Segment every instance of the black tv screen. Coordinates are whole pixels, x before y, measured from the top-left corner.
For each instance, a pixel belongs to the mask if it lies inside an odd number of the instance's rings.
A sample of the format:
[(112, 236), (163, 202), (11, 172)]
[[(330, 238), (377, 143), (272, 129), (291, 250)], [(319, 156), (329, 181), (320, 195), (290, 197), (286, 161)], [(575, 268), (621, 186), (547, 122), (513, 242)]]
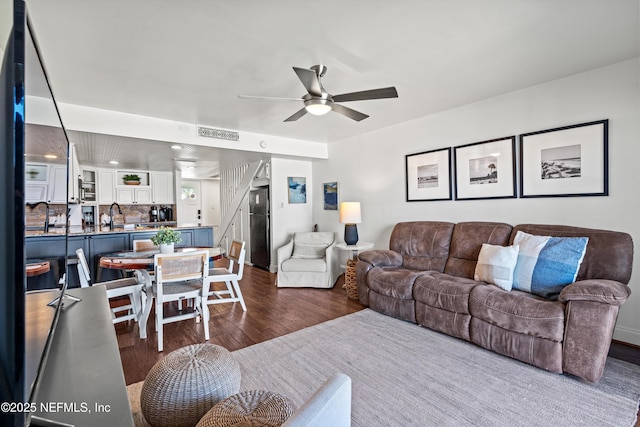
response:
[[(49, 160), (38, 159), (38, 145), (29, 140), (26, 129), (30, 105), (53, 109), (45, 115), (60, 118), (41, 58), (33, 29), (28, 22), (24, 0), (0, 0), (0, 116), (0, 178), (5, 188), (0, 204), (0, 402), (10, 404), (9, 410), (0, 411), (0, 426), (24, 426), (30, 423), (29, 411), (23, 408), (37, 400), (38, 386), (61, 310), (69, 302), (62, 298), (67, 287), (66, 257), (56, 261), (60, 264), (51, 267), (53, 273), (42, 277), (37, 291), (27, 292), (27, 260), (31, 260), (25, 246), (27, 204), (35, 202), (25, 197), (26, 162), (44, 163)], [(53, 138), (62, 154), (57, 162), (67, 165), (69, 145), (62, 122), (46, 124), (59, 136)], [(66, 248), (66, 230), (63, 230)], [(42, 232), (47, 231), (42, 222)], [(69, 207), (63, 206), (65, 213)]]

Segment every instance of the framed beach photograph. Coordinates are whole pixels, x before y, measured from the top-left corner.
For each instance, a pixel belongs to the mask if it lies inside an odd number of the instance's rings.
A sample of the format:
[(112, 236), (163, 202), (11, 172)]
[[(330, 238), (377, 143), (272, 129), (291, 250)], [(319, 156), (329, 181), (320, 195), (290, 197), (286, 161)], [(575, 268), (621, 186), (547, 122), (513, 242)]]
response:
[(515, 136), (501, 138), (454, 147), (455, 181), (455, 200), (463, 200), (516, 198), (516, 183)]
[(406, 155), (406, 201), (426, 201), (451, 200), (451, 148), (446, 148)]
[(338, 210), (338, 182), (329, 182), (327, 183), (323, 183), (323, 200), (324, 210)]
[(290, 204), (297, 204), (306, 203), (307, 199), (306, 184), (306, 177), (287, 177), (288, 191), (288, 200)]
[(520, 135), (520, 197), (559, 197), (582, 196), (608, 196), (608, 120), (596, 121), (529, 133)]

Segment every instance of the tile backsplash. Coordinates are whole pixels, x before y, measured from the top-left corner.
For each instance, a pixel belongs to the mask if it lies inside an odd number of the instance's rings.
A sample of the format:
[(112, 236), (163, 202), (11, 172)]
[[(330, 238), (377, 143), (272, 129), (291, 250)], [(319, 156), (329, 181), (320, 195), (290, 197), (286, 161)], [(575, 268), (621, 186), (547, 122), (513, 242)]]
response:
[[(150, 215), (151, 205), (121, 205), (122, 214), (117, 214), (117, 208), (114, 207), (114, 224), (120, 224), (129, 223), (133, 224), (142, 223), (150, 223)], [(105, 205), (99, 205), (98, 220), (104, 214), (108, 216), (109, 214), (109, 206)], [(175, 205), (164, 205), (172, 208), (174, 213), (174, 222), (175, 220)]]

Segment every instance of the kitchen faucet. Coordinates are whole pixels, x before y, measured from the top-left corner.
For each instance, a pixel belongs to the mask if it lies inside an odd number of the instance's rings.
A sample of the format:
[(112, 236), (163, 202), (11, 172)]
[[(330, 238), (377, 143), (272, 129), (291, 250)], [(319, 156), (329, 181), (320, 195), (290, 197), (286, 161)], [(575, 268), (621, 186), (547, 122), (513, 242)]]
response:
[(44, 229), (44, 233), (48, 233), (49, 225), (49, 221), (50, 207), (48, 202), (44, 201), (39, 201), (41, 202), (31, 203), (26, 203), (26, 204), (29, 208), (33, 209), (40, 205), (40, 204), (44, 204), (45, 206), (45, 216)]
[(118, 203), (114, 202), (115, 203), (112, 203), (109, 209), (110, 225), (110, 230), (113, 231), (114, 227), (113, 214), (113, 210), (114, 204), (118, 209), (118, 214), (122, 215), (122, 211), (121, 208)]

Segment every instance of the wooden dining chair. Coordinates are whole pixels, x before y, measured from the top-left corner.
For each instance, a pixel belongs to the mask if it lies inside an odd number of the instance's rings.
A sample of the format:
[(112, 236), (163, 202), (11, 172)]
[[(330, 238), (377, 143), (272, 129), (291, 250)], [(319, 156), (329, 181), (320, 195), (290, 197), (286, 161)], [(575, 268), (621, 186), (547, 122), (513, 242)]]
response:
[[(203, 285), (208, 275), (209, 254), (207, 250), (182, 253), (162, 254), (155, 254), (154, 261), (155, 283), (146, 283), (147, 304), (140, 323), (140, 332), (141, 338), (146, 338), (146, 325), (152, 304), (151, 299), (155, 300), (155, 328), (157, 332), (158, 352), (163, 351), (163, 324), (199, 317), (202, 315), (202, 300)], [(165, 302), (180, 301), (194, 299), (193, 309), (186, 312), (179, 310), (178, 314), (173, 316), (165, 316), (163, 306)], [(205, 327), (205, 340), (209, 340), (209, 329)]]
[(133, 252), (148, 251), (156, 250), (159, 248), (158, 247), (154, 245), (153, 241), (150, 239), (136, 239), (138, 240), (133, 240)]
[[(106, 286), (107, 297), (110, 299), (126, 296), (129, 298), (129, 304), (116, 306), (111, 308), (113, 324), (117, 323), (132, 320), (138, 321), (139, 316), (143, 310), (144, 301), (142, 297), (142, 283), (135, 277), (93, 283), (93, 286), (102, 285)], [(77, 261), (77, 268), (81, 287), (87, 287), (92, 286), (88, 264), (82, 248), (76, 249)], [(126, 315), (117, 315), (125, 311)]]
[[(155, 245), (151, 239), (137, 239), (133, 241), (133, 251), (136, 252), (151, 251), (159, 249)], [(151, 266), (149, 270), (148, 275), (150, 280), (155, 280), (154, 273)]]
[[(206, 280), (206, 285), (203, 293), (206, 297), (203, 302), (208, 305), (239, 302), (243, 311), (246, 311), (246, 306), (240, 289), (239, 282), (243, 276), (245, 256), (245, 242), (234, 240), (231, 245), (228, 256), (229, 262), (228, 268), (213, 268), (209, 270), (209, 274)], [(214, 290), (213, 288), (215, 283), (225, 283), (227, 290)], [(205, 325), (208, 325), (208, 308), (205, 313)]]

